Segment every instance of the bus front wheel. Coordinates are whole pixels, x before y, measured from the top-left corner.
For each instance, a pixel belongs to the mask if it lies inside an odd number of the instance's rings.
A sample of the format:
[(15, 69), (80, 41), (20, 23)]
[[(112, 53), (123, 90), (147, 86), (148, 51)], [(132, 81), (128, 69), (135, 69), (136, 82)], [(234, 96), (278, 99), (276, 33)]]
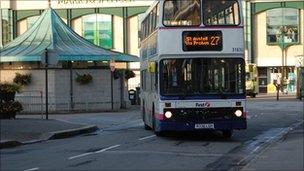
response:
[(233, 133), (233, 131), (231, 130), (223, 130), (222, 133), (223, 133), (223, 137), (226, 138), (231, 138)]
[(144, 129), (147, 130), (151, 130), (151, 127), (148, 125), (146, 123), (145, 114), (143, 119), (144, 121), (143, 120), (144, 124)]
[(151, 127), (145, 123), (144, 124), (144, 129), (147, 130), (151, 130)]
[(143, 101), (142, 104), (143, 108), (142, 106), (142, 117), (144, 125), (144, 129), (147, 130), (151, 130), (151, 127), (150, 126), (146, 124), (146, 116), (145, 105), (145, 101)]
[(154, 106), (153, 104), (152, 113), (152, 123), (154, 132), (156, 136), (161, 136), (164, 134), (160, 131), (157, 131), (156, 126), (157, 128), (155, 116), (155, 111)]
[(143, 115), (144, 129), (147, 130), (151, 130), (151, 127), (150, 126), (146, 124), (146, 120), (145, 107), (143, 107)]

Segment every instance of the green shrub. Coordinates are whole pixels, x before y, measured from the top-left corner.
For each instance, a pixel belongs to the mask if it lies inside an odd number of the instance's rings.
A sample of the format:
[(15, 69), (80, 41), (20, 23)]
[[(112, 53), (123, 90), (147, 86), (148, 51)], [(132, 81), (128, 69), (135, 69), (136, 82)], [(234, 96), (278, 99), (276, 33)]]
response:
[(135, 74), (132, 70), (126, 69), (125, 74), (125, 79), (127, 79), (127, 80), (131, 78), (134, 78), (135, 76)]
[(93, 78), (90, 74), (82, 74), (84, 75), (77, 74), (76, 81), (77, 82), (80, 84), (87, 84), (91, 82), (92, 82)]
[(125, 74), (125, 79), (127, 80), (131, 78), (135, 77), (135, 74), (132, 70), (128, 69), (116, 69), (114, 72), (114, 79), (117, 79), (122, 77), (123, 75), (124, 72)]
[(122, 69), (115, 69), (113, 76), (115, 80), (122, 77), (123, 75), (124, 70)]
[(22, 111), (23, 109), (22, 104), (20, 102), (16, 101), (9, 101), (7, 102), (0, 102), (0, 118), (3, 119), (15, 118), (16, 114)]
[(31, 83), (32, 79), (32, 78), (31, 74), (23, 74), (25, 75), (18, 73), (16, 73), (16, 75), (13, 81), (15, 83), (21, 85), (29, 85)]
[(21, 86), (17, 84), (11, 83), (0, 83), (0, 92), (7, 93), (13, 93), (20, 92)]

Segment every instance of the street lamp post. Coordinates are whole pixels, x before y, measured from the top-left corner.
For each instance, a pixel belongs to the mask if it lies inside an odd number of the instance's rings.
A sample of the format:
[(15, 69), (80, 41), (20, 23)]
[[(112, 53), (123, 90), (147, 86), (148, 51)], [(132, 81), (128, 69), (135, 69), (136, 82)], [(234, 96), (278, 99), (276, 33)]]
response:
[(73, 61), (69, 61), (69, 68), (70, 82), (70, 110), (72, 111), (74, 108), (74, 97), (73, 93), (74, 95), (73, 90)]
[(110, 65), (111, 79), (111, 109), (113, 112), (114, 108), (114, 90), (113, 92), (114, 86), (113, 88), (114, 84), (113, 86), (113, 80), (115, 68), (115, 61), (113, 60), (110, 61)]
[(283, 27), (281, 31), (279, 32), (281, 32), (280, 37), (281, 35), (281, 39), (278, 43), (280, 44), (278, 44), (281, 49), (282, 66), (281, 67), (281, 83), (280, 88), (283, 93), (284, 91), (284, 86), (286, 82), (285, 81), (287, 77), (288, 73), (287, 75), (286, 65), (287, 67), (287, 48), (292, 45), (287, 42), (286, 44), (285, 42), (286, 30), (287, 29)]
[(48, 104), (48, 50), (46, 47), (45, 52), (45, 111), (47, 121), (48, 119), (48, 112), (49, 114), (48, 107), (49, 107)]

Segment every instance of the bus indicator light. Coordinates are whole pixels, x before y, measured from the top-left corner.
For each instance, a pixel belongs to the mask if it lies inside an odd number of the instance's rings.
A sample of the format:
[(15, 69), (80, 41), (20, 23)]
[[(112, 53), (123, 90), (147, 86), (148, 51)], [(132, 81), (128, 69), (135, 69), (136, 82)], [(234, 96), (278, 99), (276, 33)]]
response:
[(183, 37), (183, 51), (222, 51), (223, 47), (222, 32), (220, 31), (185, 31), (182, 33)]

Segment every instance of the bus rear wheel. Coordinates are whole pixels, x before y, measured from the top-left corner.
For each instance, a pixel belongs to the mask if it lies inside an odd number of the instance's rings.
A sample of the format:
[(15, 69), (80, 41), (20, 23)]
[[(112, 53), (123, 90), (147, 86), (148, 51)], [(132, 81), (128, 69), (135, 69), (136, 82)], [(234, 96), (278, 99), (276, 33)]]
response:
[(223, 130), (222, 133), (224, 138), (228, 138), (227, 139), (232, 137), (233, 131), (231, 130)]

